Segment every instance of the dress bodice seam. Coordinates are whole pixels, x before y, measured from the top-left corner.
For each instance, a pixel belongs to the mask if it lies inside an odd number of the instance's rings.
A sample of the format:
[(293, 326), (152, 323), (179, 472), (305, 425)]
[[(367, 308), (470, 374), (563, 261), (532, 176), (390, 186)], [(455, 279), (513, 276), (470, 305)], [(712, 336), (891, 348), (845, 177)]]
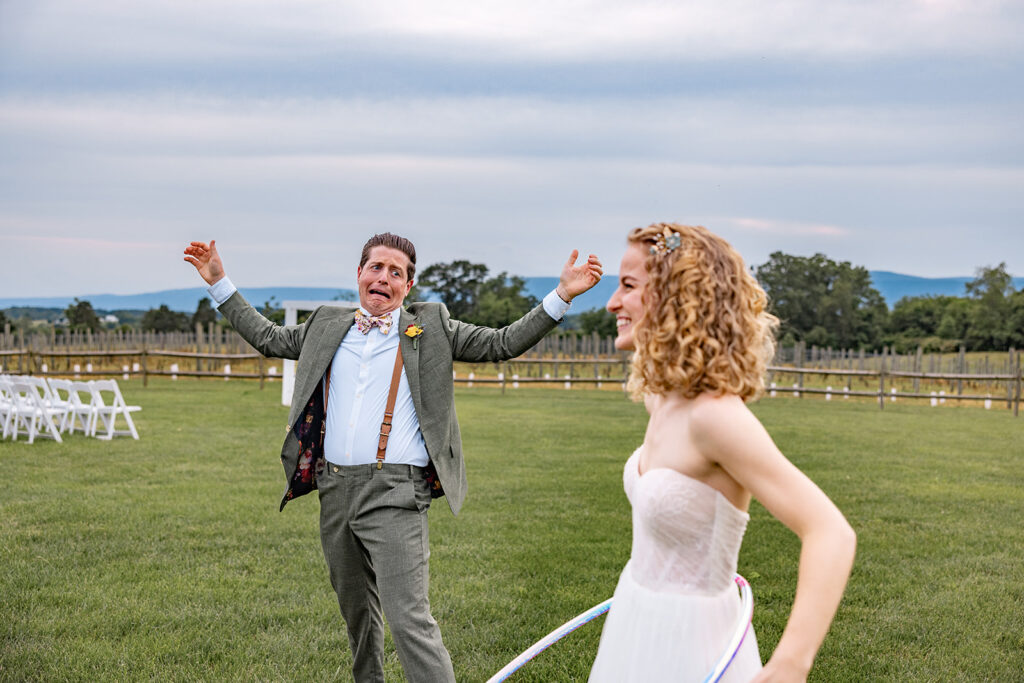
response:
[(690, 483), (696, 484), (714, 493), (724, 501), (728, 507), (749, 521), (749, 512), (738, 507), (723, 493), (713, 486), (691, 476), (669, 467), (655, 467), (641, 473), (639, 467), (639, 453), (643, 446), (639, 446), (630, 457), (629, 460), (636, 458), (636, 462), (632, 469), (636, 481), (638, 482), (648, 475), (654, 472), (663, 471), (673, 473), (684, 480)]

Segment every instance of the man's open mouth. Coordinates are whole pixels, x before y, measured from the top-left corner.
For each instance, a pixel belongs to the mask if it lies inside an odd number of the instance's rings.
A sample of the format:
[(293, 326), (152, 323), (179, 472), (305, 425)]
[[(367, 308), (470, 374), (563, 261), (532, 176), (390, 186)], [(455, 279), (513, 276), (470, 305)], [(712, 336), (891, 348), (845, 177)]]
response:
[(391, 298), (390, 294), (381, 290), (375, 289), (370, 289), (369, 292), (371, 295), (375, 294), (383, 297), (389, 299)]

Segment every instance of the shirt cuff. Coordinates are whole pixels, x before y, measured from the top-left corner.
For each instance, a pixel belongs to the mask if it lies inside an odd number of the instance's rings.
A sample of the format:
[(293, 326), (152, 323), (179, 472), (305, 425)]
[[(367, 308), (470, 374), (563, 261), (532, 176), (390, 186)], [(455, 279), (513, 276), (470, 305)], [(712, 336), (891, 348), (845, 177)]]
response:
[(551, 318), (557, 321), (561, 321), (571, 306), (571, 302), (566, 302), (558, 295), (556, 290), (552, 290), (543, 300), (542, 304), (545, 310)]
[(207, 290), (217, 307), (227, 301), (237, 290), (237, 289), (226, 275), (212, 285), (207, 288)]

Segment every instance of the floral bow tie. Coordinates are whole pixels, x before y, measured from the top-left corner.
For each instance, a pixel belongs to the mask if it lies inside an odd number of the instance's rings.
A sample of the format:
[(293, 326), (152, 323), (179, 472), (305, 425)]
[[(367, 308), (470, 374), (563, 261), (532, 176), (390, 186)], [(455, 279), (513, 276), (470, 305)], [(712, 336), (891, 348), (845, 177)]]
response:
[(358, 330), (364, 335), (368, 333), (372, 327), (376, 326), (380, 328), (381, 334), (387, 335), (390, 329), (392, 322), (392, 314), (385, 314), (378, 316), (369, 316), (365, 314), (360, 310), (356, 310), (355, 315), (355, 320)]

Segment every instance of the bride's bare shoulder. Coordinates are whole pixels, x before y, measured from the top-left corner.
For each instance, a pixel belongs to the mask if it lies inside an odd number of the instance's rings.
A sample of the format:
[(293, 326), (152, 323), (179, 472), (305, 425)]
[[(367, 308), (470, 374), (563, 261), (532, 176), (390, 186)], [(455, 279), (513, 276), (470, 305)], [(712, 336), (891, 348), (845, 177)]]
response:
[(712, 394), (706, 393), (698, 396), (692, 400), (688, 413), (688, 420), (691, 433), (695, 441), (716, 440), (723, 437), (727, 437), (729, 433), (754, 418), (741, 398), (731, 394)]

